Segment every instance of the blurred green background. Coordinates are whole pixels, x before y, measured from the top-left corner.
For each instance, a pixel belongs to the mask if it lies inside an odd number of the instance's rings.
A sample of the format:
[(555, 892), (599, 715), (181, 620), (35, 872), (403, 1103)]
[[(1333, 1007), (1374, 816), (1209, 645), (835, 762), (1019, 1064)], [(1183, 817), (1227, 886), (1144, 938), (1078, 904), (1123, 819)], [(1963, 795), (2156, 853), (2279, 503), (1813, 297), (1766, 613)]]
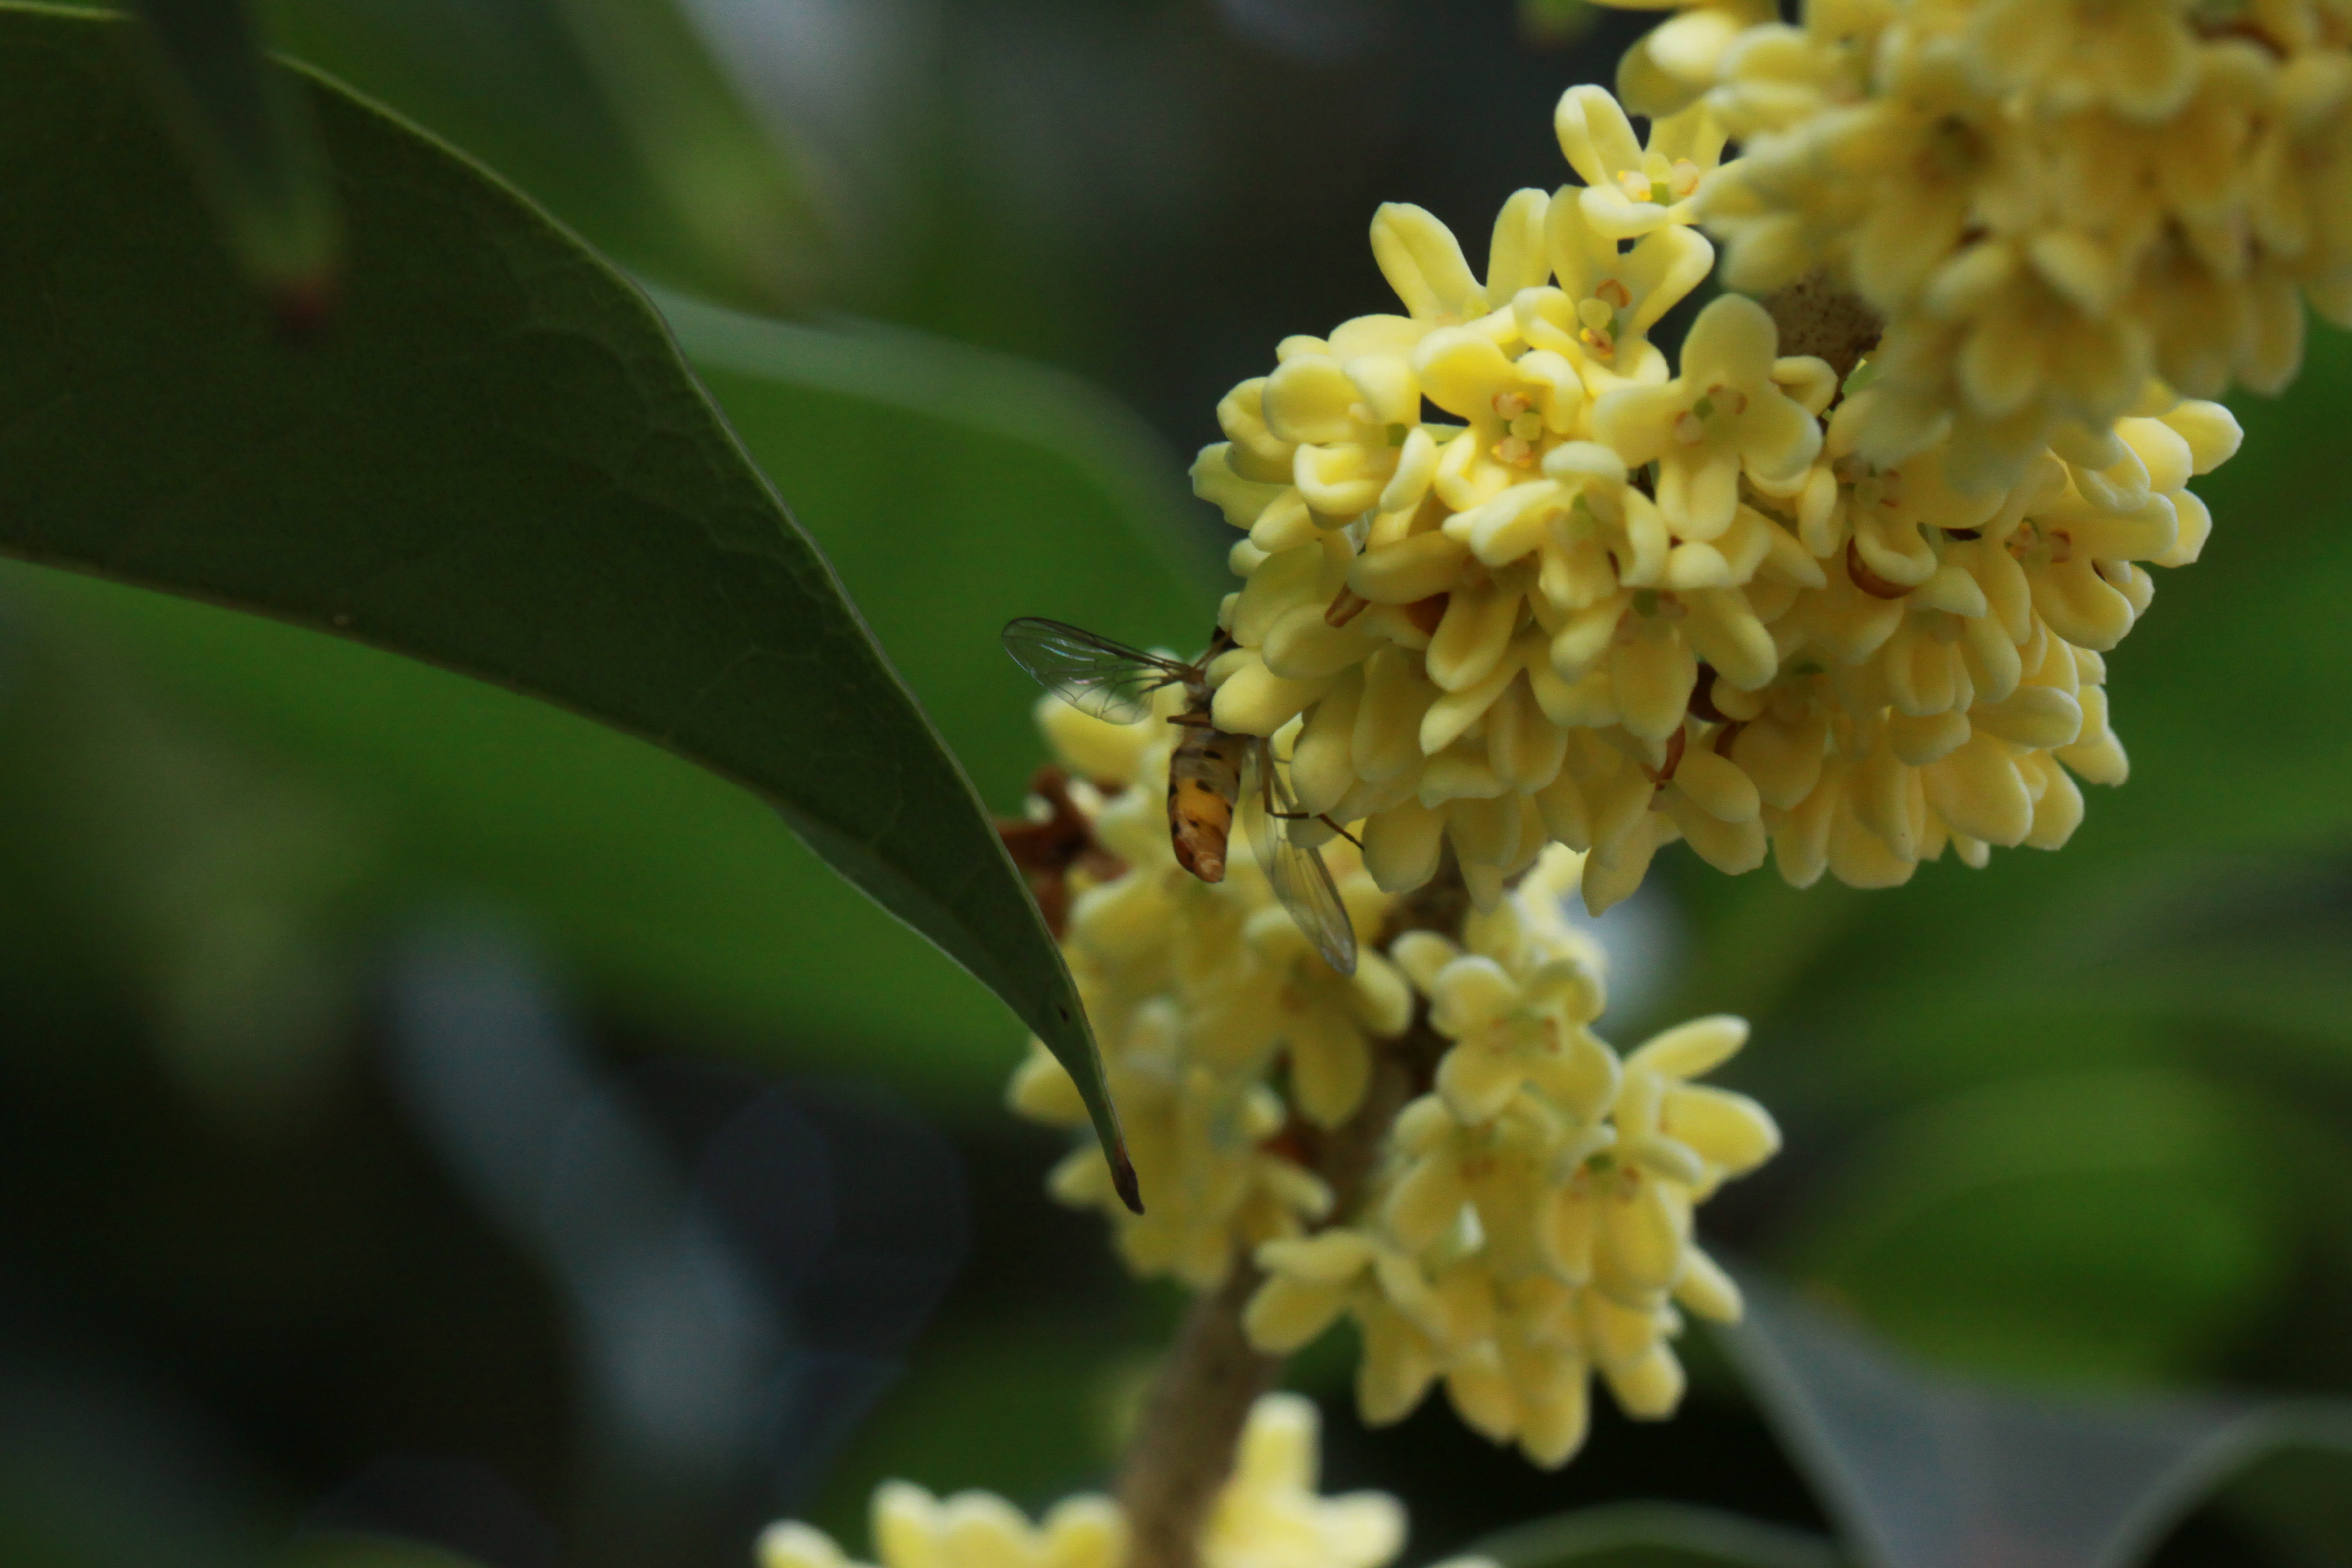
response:
[[(496, 1565), (741, 1564), (759, 1521), (794, 1510), (864, 1548), (864, 1494), (882, 1476), (1003, 1490), (1027, 1506), (1100, 1480), (1176, 1299), (1123, 1279), (1091, 1219), (1055, 1210), (1039, 1184), (1059, 1145), (1000, 1110), (1019, 1032), (980, 988), (831, 877), (749, 795), (575, 718), (384, 655), (179, 602), (11, 565), (0, 582), (0, 1560), (116, 1565), (367, 1558), (352, 1531), (407, 1536)], [(280, 0), (263, 7), (278, 45), (435, 130), (500, 172), (656, 288), (691, 358), (994, 805), (1011, 810), (1037, 756), (1027, 682), (992, 647), (1011, 615), (1065, 616), (1133, 640), (1197, 644), (1220, 591), (1224, 529), (1182, 486), (1223, 389), (1270, 362), (1274, 342), (1381, 305), (1363, 231), (1379, 201), (1418, 201), (1454, 225), (1475, 257), (1506, 194), (1564, 178), (1549, 117), (1562, 86), (1607, 78), (1640, 16), (1564, 27), (1559, 8), (1391, 0)], [(2133, 782), (2094, 795), (2074, 843), (1874, 894), (1717, 877), (1681, 852), (1601, 932), (1620, 963), (1614, 1039), (1697, 1010), (1747, 1013), (1758, 1036), (1729, 1076), (1783, 1119), (1789, 1152), (1706, 1209), (1707, 1236), (1901, 1344), (1965, 1373), (2057, 1389), (2239, 1388), (2352, 1395), (2352, 680), (2339, 606), (2352, 599), (2352, 488), (2334, 443), (2352, 395), (2352, 350), (2323, 335), (2291, 399), (2242, 402), (2245, 452), (2207, 482), (2217, 532), (2109, 665)], [(1814, 1529), (1822, 1515), (1732, 1376), (1700, 1342), (1691, 1405), (1662, 1428), (1603, 1417), (1584, 1457), (1555, 1477), (1489, 1450), (1438, 1406), (1374, 1435), (1347, 1414), (1340, 1346), (1307, 1357), (1295, 1380), (1327, 1400), (1331, 1483), (1391, 1487), (1412, 1507), (1416, 1563), (1514, 1521), (1611, 1499), (1681, 1498)], [(2160, 1562), (2285, 1563), (2219, 1508), (2192, 1517)]]

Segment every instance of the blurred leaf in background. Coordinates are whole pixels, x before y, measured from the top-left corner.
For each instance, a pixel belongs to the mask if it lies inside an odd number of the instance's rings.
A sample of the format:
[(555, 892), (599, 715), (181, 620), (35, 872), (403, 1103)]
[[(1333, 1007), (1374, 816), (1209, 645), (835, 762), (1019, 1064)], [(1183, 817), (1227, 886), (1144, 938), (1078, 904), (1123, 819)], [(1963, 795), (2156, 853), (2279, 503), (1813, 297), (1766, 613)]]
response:
[(315, 329), (331, 310), (339, 230), (334, 200), (308, 108), (296, 83), (267, 59), (262, 37), (245, 0), (135, 0), (156, 100), (181, 142), (231, 247), (248, 274), (267, 290), (284, 325), (294, 330)]
[(803, 308), (824, 288), (829, 265), (826, 226), (790, 146), (746, 107), (681, 12), (667, 0), (261, 0), (271, 42), (415, 119), (498, 168), (623, 262), (717, 297), (771, 310)]

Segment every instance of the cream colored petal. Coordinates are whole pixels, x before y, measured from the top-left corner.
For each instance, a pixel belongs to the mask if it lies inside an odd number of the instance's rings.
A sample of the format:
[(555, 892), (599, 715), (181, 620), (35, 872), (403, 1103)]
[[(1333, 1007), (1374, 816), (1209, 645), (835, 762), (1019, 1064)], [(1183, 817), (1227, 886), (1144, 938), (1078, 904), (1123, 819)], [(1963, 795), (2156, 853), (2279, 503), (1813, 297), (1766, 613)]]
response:
[(1663, 1419), (1675, 1414), (1687, 1383), (1682, 1365), (1668, 1346), (1662, 1342), (1654, 1345), (1637, 1361), (1616, 1366), (1604, 1366), (1601, 1372), (1613, 1397), (1628, 1415), (1636, 1419)]
[(1288, 679), (1272, 673), (1260, 660), (1243, 665), (1216, 689), (1212, 713), (1218, 727), (1237, 734), (1269, 735), (1327, 694), (1335, 682), (1329, 678), (1316, 679)]
[(1684, 839), (1699, 857), (1725, 875), (1740, 875), (1761, 865), (1768, 848), (1768, 835), (1760, 821), (1728, 822), (1713, 816), (1695, 805), (1686, 792), (1672, 787), (1660, 797), (1662, 810), (1680, 830)]
[(1384, 489), (1393, 465), (1393, 452), (1385, 447), (1369, 447), (1352, 443), (1328, 447), (1300, 446), (1294, 456), (1292, 481), (1311, 508), (1333, 518), (1350, 518), (1375, 506)]
[(1361, 396), (1337, 360), (1319, 355), (1297, 357), (1279, 366), (1265, 380), (1260, 401), (1269, 430), (1283, 442), (1328, 444), (1349, 440), (1357, 426), (1349, 412)]
[(1674, 1292), (1676, 1302), (1696, 1315), (1719, 1322), (1737, 1323), (1744, 1315), (1744, 1300), (1737, 1283), (1708, 1255), (1695, 1247), (1686, 1249), (1684, 1273)]
[(1733, 762), (1705, 747), (1694, 745), (1685, 752), (1675, 775), (1675, 784), (1711, 816), (1726, 822), (1738, 823), (1756, 820), (1761, 803), (1752, 780)]
[(1222, 443), (1203, 448), (1189, 471), (1194, 495), (1218, 508), (1231, 525), (1249, 529), (1272, 504), (1288, 490), (1287, 477), (1278, 481), (1248, 479), (1234, 471), (1231, 444)]
[(1768, 385), (1777, 353), (1777, 329), (1763, 307), (1744, 296), (1725, 294), (1708, 304), (1693, 322), (1683, 353), (1683, 383), (1696, 389), (1718, 383), (1748, 389)]
[(1323, 607), (1310, 604), (1295, 607), (1279, 617), (1267, 628), (1261, 651), (1269, 672), (1286, 680), (1310, 681), (1351, 671), (1377, 647), (1361, 625), (1361, 616), (1339, 627), (1330, 625)]
[(797, 1521), (783, 1521), (768, 1525), (759, 1535), (754, 1552), (760, 1568), (848, 1568), (848, 1561), (836, 1545), (826, 1534)]
[[(1425, 667), (1430, 679), (1447, 693), (1461, 693), (1489, 682), (1504, 666), (1525, 600), (1520, 594), (1496, 588), (1480, 593), (1460, 588), (1451, 594), (1443, 617), (1425, 653)], [(1432, 745), (1425, 731), (1423, 749), (1433, 752), (1450, 742), (1451, 736)], [(1486, 700), (1499, 694), (1499, 688)]]
[(1428, 334), (1415, 353), (1412, 366), (1425, 395), (1439, 406), (1465, 418), (1492, 417), (1494, 399), (1498, 394), (1517, 389), (1512, 366), (1490, 336), (1469, 327), (1442, 328)]
[(1927, 802), (1954, 829), (1993, 845), (2014, 846), (2023, 842), (2032, 822), (2032, 802), (2006, 742), (1984, 733), (1922, 771)]
[(1441, 1364), (1426, 1341), (1411, 1325), (1394, 1312), (1367, 1318), (1363, 1324), (1364, 1354), (1358, 1372), (1357, 1391), (1360, 1414), (1368, 1426), (1383, 1426), (1400, 1420), (1419, 1404), (1440, 1372)]
[(1631, 1194), (1602, 1199), (1599, 1205), (1599, 1222), (1594, 1256), (1594, 1287), (1622, 1303), (1640, 1304), (1662, 1300), (1680, 1276), (1685, 1237), (1677, 1207), (1668, 1201), (1663, 1183), (1645, 1175), (1635, 1182)]
[(1526, 1079), (1525, 1067), (1512, 1058), (1457, 1045), (1441, 1059), (1435, 1078), (1436, 1089), (1459, 1119), (1473, 1124), (1487, 1122), (1503, 1110)]
[(1311, 1008), (1293, 1017), (1286, 1032), (1292, 1095), (1299, 1111), (1319, 1127), (1336, 1127), (1351, 1116), (1363, 1100), (1370, 1072), (1370, 1053), (1352, 1020), (1324, 1008)]
[(1821, 451), (1822, 436), (1821, 424), (1794, 401), (1773, 389), (1751, 393), (1749, 406), (1738, 419), (1739, 451), (1748, 476), (1760, 484), (1789, 486), (1800, 481)]
[(1046, 1540), (1043, 1568), (1118, 1568), (1127, 1559), (1129, 1542), (1124, 1517), (1114, 1501), (1099, 1495), (1079, 1495), (1056, 1502), (1045, 1516), (1040, 1527)]
[(1466, 319), (1484, 300), (1483, 289), (1464, 259), (1457, 241), (1442, 222), (1424, 209), (1405, 204), (1386, 204), (1379, 209), (1371, 227), (1372, 249), (1382, 273), (1413, 318), (1418, 320)]
[(1673, 222), (1668, 209), (1655, 203), (1635, 199), (1613, 182), (1603, 185), (1584, 187), (1577, 195), (1591, 230), (1615, 239), (1632, 238), (1652, 233)]
[[(1547, 1392), (1550, 1396), (1529, 1403), (1522, 1414), (1519, 1439), (1527, 1458), (1542, 1468), (1558, 1469), (1577, 1455), (1588, 1436), (1590, 1416), (1589, 1379), (1580, 1368), (1579, 1373), (1560, 1389)], [(1493, 1568), (1492, 1563), (1482, 1563), (1482, 1568)], [(1438, 1568), (1452, 1568), (1452, 1564), (1441, 1564)]]
[(1747, 1041), (1749, 1027), (1744, 1019), (1725, 1014), (1693, 1019), (1654, 1036), (1625, 1060), (1628, 1073), (1652, 1072), (1670, 1079), (1688, 1080), (1699, 1078), (1731, 1058)]
[(1778, 673), (1779, 655), (1773, 637), (1750, 607), (1747, 595), (1738, 589), (1706, 590), (1684, 596), (1689, 614), (1684, 624), (1684, 635), (1696, 655), (1712, 666), (1722, 679), (1740, 689), (1759, 690)]
[(1490, 247), (1485, 300), (1491, 309), (1508, 306), (1520, 289), (1542, 285), (1547, 279), (1549, 265), (1546, 243), (1548, 196), (1542, 190), (1520, 189), (1507, 199), (1496, 218)]
[(1362, 831), (1365, 866), (1383, 890), (1392, 893), (1407, 892), (1424, 884), (1435, 873), (1445, 820), (1444, 814), (1412, 799), (1368, 819)]
[(1620, 171), (1639, 167), (1643, 151), (1623, 110), (1605, 89), (1589, 84), (1567, 89), (1555, 109), (1554, 126), (1564, 156), (1589, 187), (1612, 184)]
[(1691, 294), (1712, 269), (1715, 258), (1714, 248), (1699, 232), (1685, 226), (1664, 226), (1644, 237), (1622, 260), (1622, 271), (1635, 302), (1623, 328), (1626, 336), (1644, 334), (1667, 312)]
[(875, 1551), (886, 1568), (948, 1568), (939, 1542), (943, 1524), (941, 1506), (924, 1489), (904, 1481), (890, 1480), (877, 1488), (870, 1503), (870, 1526)]
[(1681, 726), (1696, 678), (1696, 660), (1680, 637), (1640, 637), (1615, 650), (1609, 665), (1615, 700), (1627, 729), (1646, 739), (1663, 740)]
[(1351, 1287), (1310, 1282), (1278, 1275), (1266, 1280), (1251, 1298), (1244, 1315), (1243, 1329), (1251, 1345), (1265, 1354), (1285, 1355), (1294, 1352), (1320, 1336), (1337, 1320)]
[(1263, 1244), (1254, 1254), (1258, 1266), (1271, 1273), (1308, 1284), (1342, 1285), (1352, 1281), (1373, 1262), (1374, 1244), (1361, 1232), (1346, 1228), (1334, 1228), (1309, 1237), (1276, 1240)]
[(1630, 469), (1654, 460), (1672, 447), (1673, 422), (1688, 408), (1690, 397), (1677, 383), (1616, 388), (1599, 397), (1590, 415), (1594, 440), (1616, 452)]
[[(1321, 1500), (1316, 1507), (1318, 1542), (1315, 1568), (1379, 1568), (1391, 1561), (1403, 1549), (1407, 1530), (1405, 1509), (1398, 1500), (1381, 1492), (1360, 1491)], [(1204, 1557), (1204, 1568), (1225, 1567)]]
[(1734, 1175), (1754, 1169), (1778, 1152), (1782, 1142), (1777, 1124), (1762, 1106), (1746, 1096), (1704, 1085), (1677, 1084), (1669, 1088), (1661, 1103), (1661, 1127), (1707, 1162)]

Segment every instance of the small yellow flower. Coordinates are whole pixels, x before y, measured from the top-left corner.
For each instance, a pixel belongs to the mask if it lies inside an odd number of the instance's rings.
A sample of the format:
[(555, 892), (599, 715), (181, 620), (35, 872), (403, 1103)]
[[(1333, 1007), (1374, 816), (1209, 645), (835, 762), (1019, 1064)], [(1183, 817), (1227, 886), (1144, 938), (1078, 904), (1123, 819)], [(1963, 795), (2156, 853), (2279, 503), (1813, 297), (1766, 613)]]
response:
[[(1120, 1568), (1127, 1555), (1126, 1529), (1115, 1503), (1097, 1495), (1065, 1499), (1034, 1526), (1006, 1500), (986, 1492), (967, 1491), (941, 1500), (909, 1483), (891, 1480), (877, 1489), (872, 1501), (872, 1532), (880, 1568)], [(825, 1534), (798, 1521), (779, 1521), (762, 1531), (755, 1550), (761, 1568), (857, 1568)]]
[(2106, 106), (2135, 121), (2158, 121), (2180, 109), (2196, 84), (2198, 59), (2188, 0), (1980, 0), (1966, 34), (1971, 62), (1993, 92), (2027, 90), (2050, 110), (2063, 111), (2088, 106)]
[(1589, 86), (1569, 89), (1555, 110), (1555, 128), (1563, 154), (1585, 184), (1576, 196), (1592, 233), (1612, 240), (1637, 237), (1664, 226), (1691, 221), (1690, 202), (1719, 161), (1726, 138), (1704, 110), (1656, 121), (1646, 148), (1635, 136), (1623, 110), (1606, 89)]
[(1738, 515), (1740, 480), (1784, 493), (1801, 480), (1823, 440), (1821, 425), (1775, 380), (1777, 331), (1763, 309), (1745, 298), (1726, 295), (1703, 310), (1685, 341), (1681, 374), (1663, 385), (1622, 387), (1601, 399), (1592, 412), (1593, 434), (1633, 467), (1657, 462), (1657, 505), (1676, 538), (1703, 542), (1720, 537)]
[(1666, 1341), (1680, 1329), (1675, 1306), (1727, 1321), (1739, 1313), (1737, 1288), (1691, 1241), (1693, 1209), (1726, 1180), (1752, 1169), (1779, 1146), (1771, 1118), (1747, 1098), (1691, 1081), (1717, 1068), (1745, 1040), (1745, 1026), (1731, 1018), (1699, 1019), (1652, 1039), (1623, 1064), (1583, 1026), (1599, 1005), (1586, 941), (1565, 923), (1559, 903), (1577, 882), (1578, 857), (1554, 850), (1513, 895), (1465, 923), (1464, 946), (1425, 931), (1407, 934), (1392, 947), (1394, 962), (1432, 1001), (1431, 1026), (1453, 1042), (1438, 1073), (1438, 1088), (1400, 1114), (1366, 1215), (1349, 1226), (1262, 1244), (1255, 1258), (1267, 1277), (1248, 1305), (1244, 1327), (1261, 1350), (1285, 1354), (1314, 1340), (1345, 1312), (1362, 1329), (1358, 1402), (1368, 1421), (1399, 1420), (1441, 1381), (1462, 1419), (1494, 1440), (1516, 1442), (1539, 1465), (1562, 1464), (1584, 1440), (1589, 1382), (1598, 1373), (1633, 1415), (1663, 1415), (1679, 1394), (1682, 1374)]
[[(1234, 1459), (1203, 1528), (1200, 1554), (1203, 1568), (1383, 1568), (1403, 1547), (1406, 1518), (1397, 1499), (1373, 1490), (1328, 1497), (1318, 1495), (1318, 1419), (1313, 1404), (1293, 1394), (1261, 1396), (1250, 1411)], [(1122, 1568), (1129, 1557), (1129, 1529), (1118, 1505), (1108, 1498), (1084, 1494), (1061, 1500), (1035, 1525), (1003, 1498), (975, 1490), (940, 1499), (910, 1483), (890, 1480), (877, 1489), (872, 1501), (872, 1535), (880, 1568)], [(755, 1547), (759, 1568), (860, 1568), (825, 1534), (796, 1521), (769, 1525)], [(1484, 1559), (1460, 1558), (1442, 1568), (1495, 1568)]]
[(1253, 1407), (1235, 1457), (1234, 1471), (1221, 1491), (1205, 1528), (1200, 1551), (1203, 1568), (1381, 1568), (1397, 1555), (1404, 1544), (1405, 1521), (1402, 1504), (1385, 1493), (1365, 1491), (1328, 1498), (1317, 1494), (1319, 1418), (1312, 1403), (1295, 1394), (1263, 1395)]

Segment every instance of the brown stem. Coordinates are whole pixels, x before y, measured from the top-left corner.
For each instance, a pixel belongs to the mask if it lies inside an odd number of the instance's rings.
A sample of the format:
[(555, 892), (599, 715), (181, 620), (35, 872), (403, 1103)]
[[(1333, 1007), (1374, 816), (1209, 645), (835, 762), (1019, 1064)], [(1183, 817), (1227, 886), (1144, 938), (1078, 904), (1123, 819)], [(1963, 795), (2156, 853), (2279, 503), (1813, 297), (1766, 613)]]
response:
[(1118, 1477), (1118, 1496), (1131, 1533), (1128, 1568), (1193, 1568), (1211, 1506), (1231, 1471), (1239, 1437), (1253, 1404), (1276, 1384), (1283, 1361), (1251, 1347), (1241, 1326), (1243, 1310), (1263, 1278), (1248, 1259), (1238, 1259), (1225, 1283), (1194, 1301), (1160, 1370)]
[[(1218, 1493), (1230, 1475), (1240, 1436), (1255, 1402), (1276, 1385), (1284, 1360), (1255, 1350), (1243, 1330), (1243, 1313), (1264, 1276), (1246, 1257), (1237, 1258), (1225, 1283), (1194, 1301), (1164, 1360), (1120, 1468), (1116, 1490), (1132, 1539), (1127, 1568), (1198, 1568), (1200, 1540)], [(1346, 1223), (1360, 1209), (1396, 1115), (1413, 1096), (1424, 1090), (1444, 1046), (1420, 1007), (1407, 1034), (1394, 1042), (1377, 1042), (1365, 1100), (1354, 1116), (1337, 1129), (1300, 1128), (1299, 1142), (1307, 1163), (1330, 1187), (1335, 1197), (1328, 1224)], [(1457, 933), (1469, 905), (1466, 890), (1450, 855), (1430, 884), (1405, 898), (1391, 913), (1379, 942), (1383, 948), (1408, 929)]]

